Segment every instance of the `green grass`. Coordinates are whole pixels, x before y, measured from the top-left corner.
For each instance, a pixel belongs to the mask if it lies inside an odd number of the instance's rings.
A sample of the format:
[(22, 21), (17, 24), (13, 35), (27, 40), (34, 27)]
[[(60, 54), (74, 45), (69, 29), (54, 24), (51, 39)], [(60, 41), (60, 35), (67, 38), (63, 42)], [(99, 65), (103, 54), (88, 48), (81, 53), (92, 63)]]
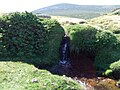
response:
[[(49, 72), (45, 70), (40, 70), (36, 68), (32, 65), (29, 65), (25, 63), (17, 62), (0, 62), (0, 90), (84, 90), (84, 87), (81, 85), (75, 82), (70, 78), (64, 77), (66, 76), (61, 76), (53, 75)], [(34, 79), (36, 79), (36, 82), (31, 81)]]

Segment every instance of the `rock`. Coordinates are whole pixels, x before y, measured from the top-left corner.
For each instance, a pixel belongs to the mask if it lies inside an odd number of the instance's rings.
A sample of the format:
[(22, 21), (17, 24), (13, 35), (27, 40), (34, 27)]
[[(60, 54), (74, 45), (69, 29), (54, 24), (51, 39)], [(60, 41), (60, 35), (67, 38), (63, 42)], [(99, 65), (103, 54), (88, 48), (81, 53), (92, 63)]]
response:
[(120, 83), (118, 82), (117, 81), (116, 85), (119, 89), (120, 87)]
[(44, 86), (47, 86), (47, 83), (44, 83)]
[(70, 76), (72, 74), (71, 67), (70, 63), (68, 62), (64, 64), (58, 64), (54, 66), (50, 69), (51, 73), (55, 74), (64, 75)]
[(34, 78), (30, 81), (33, 83), (38, 83), (38, 80), (35, 78)]

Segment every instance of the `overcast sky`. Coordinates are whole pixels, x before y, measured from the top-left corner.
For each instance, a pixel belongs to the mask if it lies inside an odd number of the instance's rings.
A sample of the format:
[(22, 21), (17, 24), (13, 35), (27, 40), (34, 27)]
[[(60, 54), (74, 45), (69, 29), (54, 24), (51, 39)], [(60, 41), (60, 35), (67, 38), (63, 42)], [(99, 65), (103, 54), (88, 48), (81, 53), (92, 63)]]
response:
[(20, 12), (29, 11), (29, 12), (40, 8), (56, 4), (61, 3), (69, 3), (73, 4), (86, 5), (120, 5), (120, 0), (0, 0), (0, 12), (13, 12), (18, 11)]

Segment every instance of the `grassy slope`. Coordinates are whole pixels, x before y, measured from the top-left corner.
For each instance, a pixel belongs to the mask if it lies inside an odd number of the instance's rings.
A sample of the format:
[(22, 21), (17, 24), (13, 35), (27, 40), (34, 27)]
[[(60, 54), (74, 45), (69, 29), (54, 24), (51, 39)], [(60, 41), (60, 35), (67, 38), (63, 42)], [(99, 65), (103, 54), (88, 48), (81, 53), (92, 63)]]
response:
[[(71, 78), (69, 78), (62, 76), (53, 75), (47, 71), (45, 70), (39, 70), (32, 65), (24, 64), (26, 63), (16, 62), (0, 62), (0, 90), (84, 90), (82, 84), (81, 87), (78, 83), (74, 82)], [(37, 81), (35, 82), (32, 81), (33, 79), (37, 79)]]
[(118, 33), (116, 32), (120, 33), (120, 16), (118, 15), (106, 15), (102, 16), (99, 16), (101, 17), (94, 18), (90, 20), (90, 24), (96, 25), (102, 28), (102, 29), (109, 30), (115, 33)]

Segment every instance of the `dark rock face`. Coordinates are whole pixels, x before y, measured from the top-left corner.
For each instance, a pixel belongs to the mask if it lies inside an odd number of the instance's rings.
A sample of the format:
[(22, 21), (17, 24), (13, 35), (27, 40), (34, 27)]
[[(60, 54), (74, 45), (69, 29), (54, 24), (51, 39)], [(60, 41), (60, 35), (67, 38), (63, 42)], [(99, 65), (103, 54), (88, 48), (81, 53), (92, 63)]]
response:
[(50, 69), (51, 73), (56, 74), (70, 76), (72, 76), (72, 71), (73, 73), (72, 68), (70, 62), (66, 62), (65, 64), (59, 64), (61, 63), (57, 64)]

